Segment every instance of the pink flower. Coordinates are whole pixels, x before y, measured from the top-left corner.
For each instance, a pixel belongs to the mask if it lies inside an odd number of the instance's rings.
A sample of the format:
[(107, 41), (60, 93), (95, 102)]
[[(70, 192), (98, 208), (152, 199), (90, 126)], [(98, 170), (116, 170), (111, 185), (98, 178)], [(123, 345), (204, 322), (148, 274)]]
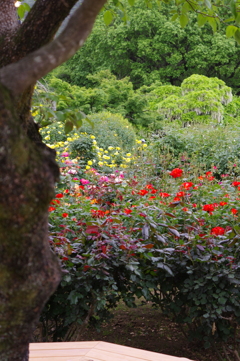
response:
[(80, 179), (80, 182), (84, 185), (88, 184), (91, 182), (88, 180), (84, 179)]
[(63, 157), (69, 157), (69, 153), (68, 152), (64, 152), (60, 155)]
[(73, 169), (70, 169), (68, 172), (68, 174), (77, 174), (77, 171)]
[(99, 182), (108, 182), (111, 180), (106, 176), (101, 176), (99, 180)]

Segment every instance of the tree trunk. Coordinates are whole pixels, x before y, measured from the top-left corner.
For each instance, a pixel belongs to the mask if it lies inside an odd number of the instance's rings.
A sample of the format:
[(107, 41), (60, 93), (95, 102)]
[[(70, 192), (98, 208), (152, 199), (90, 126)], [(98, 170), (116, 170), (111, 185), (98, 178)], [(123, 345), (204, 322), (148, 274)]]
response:
[(50, 250), (48, 232), (48, 206), (54, 195), (54, 186), (60, 172), (55, 161), (55, 151), (43, 144), (37, 127), (31, 115), (31, 101), (35, 82), (74, 54), (90, 33), (96, 17), (106, 0), (83, 0), (81, 7), (75, 11), (64, 30), (57, 39), (52, 40), (57, 30), (75, 4), (77, 0), (37, 0), (23, 23), (19, 24), (13, 0), (0, 0), (0, 167), (0, 313), (0, 361), (28, 361), (28, 346), (44, 305), (59, 283), (61, 274), (60, 266), (56, 257)]
[[(0, 255), (1, 259), (0, 268), (0, 357), (1, 361), (28, 361), (28, 345), (44, 304), (58, 285), (60, 278), (60, 269), (57, 259), (50, 249), (48, 241), (48, 205), (54, 194), (54, 184), (58, 173), (53, 152), (38, 140), (31, 141), (22, 128), (20, 119), (15, 110), (15, 102), (8, 91), (0, 86), (0, 190), (1, 194), (0, 201)], [(31, 134), (38, 134), (33, 128)]]

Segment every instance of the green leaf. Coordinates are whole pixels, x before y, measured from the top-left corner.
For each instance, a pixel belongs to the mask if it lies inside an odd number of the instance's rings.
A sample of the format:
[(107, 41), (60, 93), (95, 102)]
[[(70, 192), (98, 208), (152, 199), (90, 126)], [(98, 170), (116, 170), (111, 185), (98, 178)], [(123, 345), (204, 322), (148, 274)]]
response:
[(75, 124), (77, 129), (79, 129), (82, 125), (82, 121), (83, 120), (80, 119), (76, 120)]
[(189, 20), (187, 15), (183, 14), (181, 14), (179, 18), (181, 27), (184, 28), (187, 24)]
[(230, 25), (226, 28), (226, 36), (229, 38), (233, 36), (234, 36), (235, 33), (238, 29), (236, 26)]
[(107, 10), (104, 14), (104, 21), (107, 26), (110, 25), (113, 19), (113, 15), (111, 11), (109, 10)]
[(133, 6), (135, 2), (135, 0), (128, 0), (128, 3), (131, 5), (129, 6)]
[(171, 19), (171, 21), (175, 21), (178, 17), (179, 15), (178, 14), (174, 14)]
[(24, 16), (25, 12), (25, 7), (22, 3), (17, 9), (18, 16), (19, 16), (21, 20)]
[(209, 16), (208, 21), (212, 28), (213, 32), (216, 32), (217, 30), (217, 23), (215, 19), (216, 18), (212, 18), (210, 17)]
[(90, 124), (92, 128), (94, 128), (94, 124), (92, 120), (91, 120), (87, 117), (84, 119)]
[(235, 19), (237, 18), (237, 14), (236, 3), (233, 1), (230, 3), (231, 11)]
[(201, 14), (198, 14), (197, 21), (199, 27), (200, 27), (206, 24), (207, 20), (207, 17)]
[(205, 0), (204, 2), (206, 7), (210, 9), (212, 8), (212, 5), (210, 1), (209, 0)]
[(30, 4), (25, 3), (24, 6), (25, 7), (25, 11), (27, 11), (27, 12), (32, 8), (28, 5)]
[(235, 39), (239, 45), (240, 43), (240, 31), (238, 28), (237, 30), (234, 34)]
[(68, 120), (65, 124), (65, 132), (66, 134), (70, 132), (71, 130), (72, 132), (73, 127), (73, 123), (69, 121)]

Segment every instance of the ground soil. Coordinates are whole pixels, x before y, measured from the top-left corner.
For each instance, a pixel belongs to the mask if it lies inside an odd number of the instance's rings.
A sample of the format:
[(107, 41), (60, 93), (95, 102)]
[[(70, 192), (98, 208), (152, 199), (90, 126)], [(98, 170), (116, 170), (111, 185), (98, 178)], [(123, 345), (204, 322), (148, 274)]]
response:
[(99, 333), (94, 329), (89, 328), (84, 331), (79, 341), (91, 341), (95, 340), (109, 342), (156, 352), (175, 356), (188, 358), (195, 361), (218, 361), (219, 359), (216, 353), (212, 350), (205, 350), (200, 344), (190, 344), (182, 333), (177, 324), (173, 323), (167, 317), (163, 315), (161, 311), (153, 308), (152, 308), (150, 304), (133, 309), (129, 309), (122, 305), (121, 305), (115, 310), (113, 319), (103, 324)]

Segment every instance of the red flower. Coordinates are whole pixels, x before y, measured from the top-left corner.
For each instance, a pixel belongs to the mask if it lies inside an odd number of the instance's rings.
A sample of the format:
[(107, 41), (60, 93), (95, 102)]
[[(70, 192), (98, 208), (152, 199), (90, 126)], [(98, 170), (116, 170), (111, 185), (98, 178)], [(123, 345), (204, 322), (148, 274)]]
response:
[(176, 197), (172, 200), (175, 202), (180, 202), (181, 200), (181, 198), (180, 197)]
[(193, 202), (192, 207), (196, 208), (198, 206), (196, 205), (198, 204), (194, 203)]
[(89, 265), (85, 265), (83, 268), (83, 270), (84, 272), (88, 270), (90, 267)]
[(55, 210), (57, 208), (53, 207), (49, 207), (48, 210), (50, 212)]
[(222, 227), (214, 227), (213, 229), (212, 227), (211, 234), (218, 235), (216, 236), (220, 235), (224, 235), (225, 231), (226, 230)]
[(62, 216), (63, 217), (65, 218), (68, 217), (68, 213), (63, 213)]
[(154, 189), (153, 185), (151, 184), (147, 184), (146, 187), (148, 189)]
[(153, 194), (157, 193), (157, 190), (156, 189), (152, 189), (151, 192), (151, 194)]
[(63, 261), (67, 261), (68, 259), (68, 257), (63, 257), (62, 259)]
[(214, 210), (215, 210), (216, 206), (213, 204), (206, 204), (208, 205), (204, 205), (202, 209), (205, 211), (209, 212), (211, 215)]
[(61, 193), (60, 193), (56, 195), (56, 198), (62, 198), (64, 195)]
[(110, 213), (109, 210), (104, 211), (100, 210), (97, 210), (91, 209), (92, 218), (93, 217), (101, 218)]
[(171, 195), (169, 194), (164, 192), (160, 192), (159, 194), (161, 198), (162, 197), (163, 198), (168, 197)]
[(128, 208), (124, 209), (124, 213), (127, 214), (133, 213), (132, 212), (132, 210), (130, 209), (126, 209)]
[(126, 250), (127, 249), (125, 245), (120, 245), (119, 248), (123, 250)]
[(176, 195), (176, 197), (184, 197), (185, 196), (185, 192), (181, 191), (180, 193), (179, 191)]
[(209, 171), (209, 172), (204, 173), (206, 174), (206, 178), (211, 181), (212, 180), (214, 180), (214, 177), (212, 176), (212, 172)]
[(189, 208), (185, 207), (181, 209), (183, 210), (181, 211), (187, 212), (189, 210), (187, 209)]
[(232, 186), (237, 187), (240, 185), (240, 182), (238, 181), (234, 181), (232, 184)]
[(182, 176), (183, 172), (183, 170), (179, 168), (177, 168), (173, 169), (170, 173), (170, 174), (173, 178), (177, 178)]
[(223, 201), (218, 204), (221, 206), (223, 206), (229, 204), (227, 202), (223, 202)]
[(149, 192), (148, 191), (144, 189), (140, 190), (137, 194), (144, 196), (145, 195)]
[(193, 185), (193, 183), (191, 182), (184, 182), (183, 184), (182, 182), (181, 188), (183, 188), (187, 190), (189, 190)]
[(60, 201), (57, 199), (55, 199), (50, 202), (51, 205), (55, 205), (60, 204)]
[(232, 214), (236, 215), (238, 212), (238, 210), (234, 208), (232, 208), (231, 211)]

